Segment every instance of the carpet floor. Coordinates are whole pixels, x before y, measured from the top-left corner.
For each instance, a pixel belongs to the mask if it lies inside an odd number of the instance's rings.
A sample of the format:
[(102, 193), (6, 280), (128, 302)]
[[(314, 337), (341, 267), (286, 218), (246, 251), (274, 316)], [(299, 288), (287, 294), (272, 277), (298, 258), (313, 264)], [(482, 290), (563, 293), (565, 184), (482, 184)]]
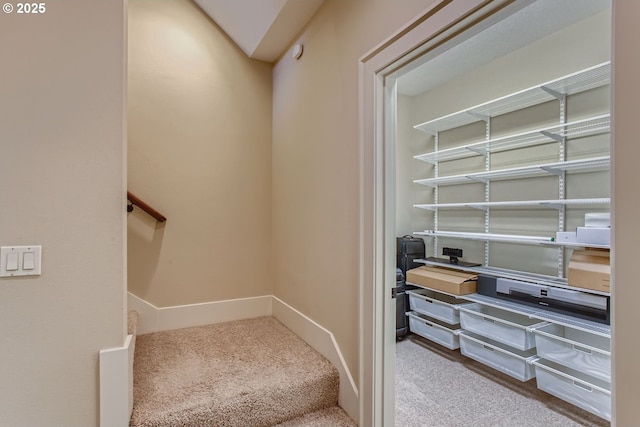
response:
[(314, 417), (329, 416), (334, 417), (346, 415), (337, 405), (339, 385), (338, 371), (328, 361), (273, 317), (258, 318), (142, 335), (137, 336), (134, 364), (134, 407), (130, 425), (134, 427), (267, 426), (282, 424), (287, 427), (330, 425), (342, 426), (341, 421), (326, 421), (334, 424), (314, 424)]
[(572, 427), (576, 426), (603, 427), (610, 426), (609, 422), (537, 389), (535, 379), (523, 383), (464, 356), (458, 351), (452, 351), (413, 334), (396, 343), (396, 427), (416, 427), (420, 426), (437, 427)]
[(333, 406), (333, 407), (322, 409), (318, 411), (304, 415), (295, 419), (279, 424), (274, 427), (358, 427), (354, 420), (350, 418), (348, 414), (343, 409), (338, 406)]

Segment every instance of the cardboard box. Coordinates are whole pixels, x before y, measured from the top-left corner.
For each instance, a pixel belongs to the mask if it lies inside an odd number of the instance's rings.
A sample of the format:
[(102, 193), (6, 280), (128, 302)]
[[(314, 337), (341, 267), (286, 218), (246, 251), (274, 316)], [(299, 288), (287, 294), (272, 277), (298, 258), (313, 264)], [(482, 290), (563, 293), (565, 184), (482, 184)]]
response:
[(582, 244), (589, 245), (589, 244), (596, 245), (610, 245), (610, 241), (611, 229), (604, 227), (577, 227), (577, 230), (576, 234), (577, 238), (577, 242)]
[(407, 271), (406, 276), (406, 281), (412, 284), (456, 295), (461, 295), (476, 293), (477, 274), (468, 273), (446, 268), (423, 266)]
[(610, 251), (607, 249), (588, 249), (586, 250), (574, 250), (570, 259), (568, 270), (568, 284), (572, 286), (595, 290), (605, 292), (610, 292)]

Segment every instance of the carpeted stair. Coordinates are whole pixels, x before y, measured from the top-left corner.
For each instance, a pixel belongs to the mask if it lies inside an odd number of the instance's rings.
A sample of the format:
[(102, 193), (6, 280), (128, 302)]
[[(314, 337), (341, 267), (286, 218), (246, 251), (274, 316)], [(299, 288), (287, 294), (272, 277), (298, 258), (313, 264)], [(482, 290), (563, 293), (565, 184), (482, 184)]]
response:
[(328, 361), (273, 317), (257, 318), (141, 335), (137, 337), (134, 362), (134, 404), (130, 427), (269, 426), (298, 427), (307, 426), (356, 426), (355, 422), (337, 405), (339, 382), (338, 372)]

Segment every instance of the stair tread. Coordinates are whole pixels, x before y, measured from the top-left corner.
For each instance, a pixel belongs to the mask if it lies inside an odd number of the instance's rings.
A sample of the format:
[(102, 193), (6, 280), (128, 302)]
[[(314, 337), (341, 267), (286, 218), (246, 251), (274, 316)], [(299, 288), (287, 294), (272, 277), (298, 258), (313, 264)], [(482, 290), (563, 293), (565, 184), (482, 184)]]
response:
[(337, 403), (339, 380), (337, 371), (328, 360), (318, 353), (274, 318), (270, 316), (142, 335), (137, 337), (134, 362), (134, 407), (130, 426), (137, 427), (221, 425), (229, 426), (273, 425)]
[(276, 427), (325, 427), (329, 426), (334, 427), (357, 427), (357, 423), (340, 407), (336, 405), (328, 408), (324, 408), (314, 412), (305, 414), (296, 418), (277, 425)]

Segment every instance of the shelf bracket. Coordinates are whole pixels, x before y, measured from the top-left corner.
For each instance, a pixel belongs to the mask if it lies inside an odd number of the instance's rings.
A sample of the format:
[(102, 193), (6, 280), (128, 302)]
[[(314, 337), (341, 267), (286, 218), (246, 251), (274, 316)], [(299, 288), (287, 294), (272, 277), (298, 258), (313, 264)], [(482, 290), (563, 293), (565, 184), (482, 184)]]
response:
[(552, 96), (559, 100), (560, 100), (564, 99), (565, 95), (557, 91), (551, 89), (545, 86), (541, 86), (540, 88), (544, 91), (548, 93)]
[(433, 182), (425, 181), (427, 182), (414, 181), (415, 185), (416, 184), (422, 185), (434, 188), (438, 186), (438, 184), (437, 182)]
[(562, 175), (564, 171), (560, 169), (551, 167), (540, 167), (540, 169), (545, 171), (551, 174), (559, 176), (563, 176)]
[(486, 157), (487, 155), (487, 150), (482, 148), (470, 147), (464, 147), (468, 150), (476, 153)]
[(562, 142), (563, 140), (563, 136), (559, 135), (546, 131), (540, 131), (541, 134), (547, 137), (552, 139), (557, 142)]
[(428, 210), (432, 211), (436, 211), (437, 209), (437, 207), (432, 205), (415, 205), (412, 207), (416, 208)]
[(482, 121), (487, 122), (490, 120), (490, 116), (474, 112), (475, 111), (467, 110), (466, 113), (477, 119)]
[(469, 208), (471, 208), (484, 211), (485, 212), (489, 211), (489, 207), (485, 205), (477, 204), (466, 204), (465, 206)]
[(473, 181), (480, 182), (485, 184), (489, 182), (489, 179), (487, 178), (478, 177), (470, 176), (466, 176), (466, 178)]
[(417, 156), (413, 158), (423, 161), (432, 165), (433, 165), (437, 164), (438, 160), (437, 158), (431, 156), (427, 156), (421, 157), (422, 156)]
[(540, 203), (541, 206), (547, 206), (554, 209), (560, 210), (564, 205), (560, 203)]

